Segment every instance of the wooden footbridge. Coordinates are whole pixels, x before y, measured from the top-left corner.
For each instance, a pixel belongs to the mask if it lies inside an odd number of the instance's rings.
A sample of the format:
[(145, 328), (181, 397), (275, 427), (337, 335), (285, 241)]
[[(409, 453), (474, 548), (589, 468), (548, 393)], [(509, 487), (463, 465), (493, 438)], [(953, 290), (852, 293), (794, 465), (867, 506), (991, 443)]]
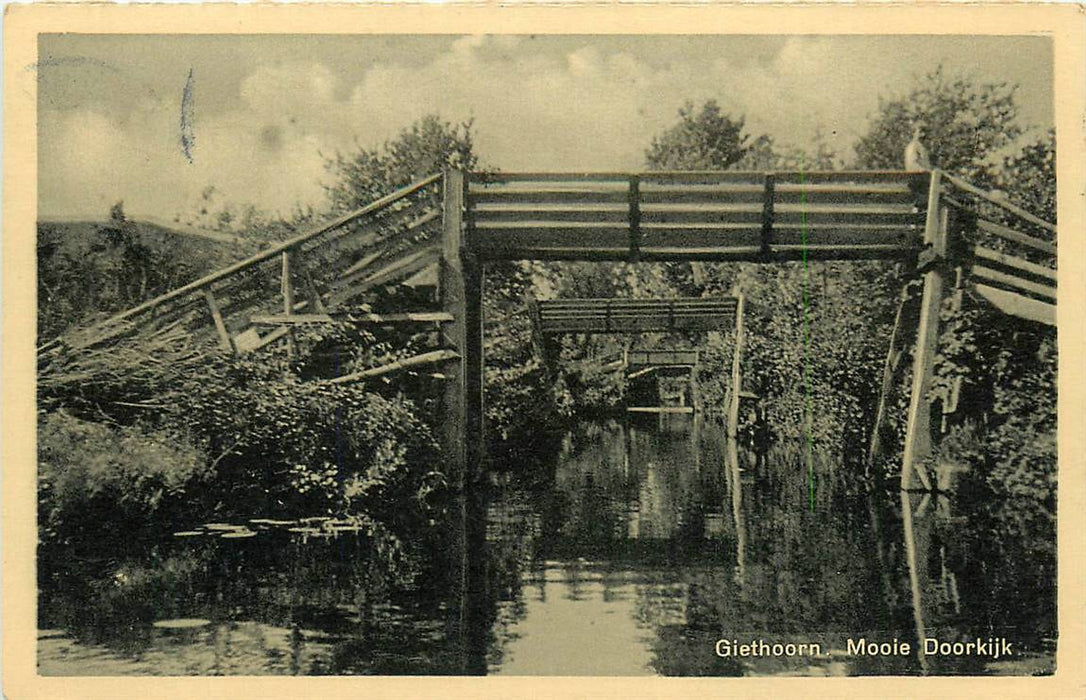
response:
[[(169, 342), (182, 347), (219, 346), (223, 352), (244, 353), (272, 346), (293, 352), (292, 331), (300, 324), (328, 323), (346, 314), (358, 324), (437, 324), (440, 343), (432, 351), (338, 380), (360, 380), (407, 366), (441, 362), (445, 379), (444, 434), (448, 465), (458, 476), (465, 536), (474, 543), (486, 538), (483, 501), (483, 350), (482, 281), (486, 263), (497, 260), (702, 261), (899, 260), (923, 285), (916, 327), (894, 335), (883, 386), (892, 384), (896, 345), (915, 342), (912, 386), (900, 486), (911, 490), (915, 473), (927, 488), (931, 483), (920, 466), (931, 452), (929, 395), (944, 298), (960, 304), (961, 294), (969, 290), (1006, 313), (1053, 326), (1056, 318), (1056, 226), (943, 172), (711, 172), (470, 174), (452, 170), (427, 178), (256, 255), (90, 327), (77, 330), (39, 348), (39, 383), (48, 382), (51, 370), (130, 343)], [(437, 267), (435, 306), (411, 313), (371, 314), (361, 303), (378, 287), (402, 283)], [(466, 548), (462, 584), (467, 587), (485, 581), (485, 563)], [(485, 611), (468, 609), (463, 616), (483, 615)], [(669, 325), (679, 318), (669, 310)]]
[[(431, 352), (360, 373), (357, 379), (433, 361), (448, 364), (450, 443), (471, 451), (456, 460), (463, 465), (478, 463), (481, 434), (482, 313), (481, 280), (487, 261), (518, 259), (607, 261), (702, 260), (763, 262), (806, 260), (895, 259), (923, 278), (903, 482), (909, 488), (915, 467), (927, 453), (928, 393), (943, 298), (968, 289), (1008, 314), (1055, 325), (1056, 277), (1056, 226), (943, 172), (710, 172), (471, 174), (452, 170), (426, 178), (326, 224), (95, 325), (76, 330), (39, 348), (39, 378), (46, 381), (50, 368), (117, 345), (167, 337), (183, 344), (217, 343), (224, 352), (244, 353), (275, 345), (291, 351), (292, 328), (348, 317), (361, 324), (438, 324), (442, 343)], [(708, 302), (704, 300), (558, 300), (541, 305), (541, 320), (549, 330), (572, 332), (602, 328), (606, 331), (695, 330), (730, 327), (740, 307), (735, 298)], [(371, 314), (360, 304), (378, 287), (402, 283), (435, 268), (439, 269), (435, 307), (409, 313)]]

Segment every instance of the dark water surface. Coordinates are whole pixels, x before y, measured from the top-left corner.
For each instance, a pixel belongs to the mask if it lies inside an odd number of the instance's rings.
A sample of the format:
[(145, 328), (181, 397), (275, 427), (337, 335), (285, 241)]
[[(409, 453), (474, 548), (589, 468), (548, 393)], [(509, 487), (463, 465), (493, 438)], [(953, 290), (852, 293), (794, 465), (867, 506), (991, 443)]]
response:
[[(911, 497), (911, 538), (902, 530), (903, 501), (896, 491), (870, 485), (853, 470), (797, 445), (777, 444), (760, 456), (729, 443), (719, 423), (688, 414), (591, 421), (564, 436), (559, 453), (542, 465), (503, 465), (495, 471), (488, 526), (488, 567), (486, 655), (473, 664), (497, 675), (828, 675), (940, 673), (1023, 674), (1052, 672), (1053, 636), (1039, 620), (984, 615), (985, 600), (1014, 591), (992, 591), (969, 543), (956, 535), (963, 523), (945, 496)], [(96, 583), (91, 621), (80, 629), (50, 629), (57, 619), (74, 619), (87, 597), (54, 595), (40, 616), (39, 667), (43, 675), (340, 674), (456, 674), (459, 662), (445, 636), (448, 606), (425, 586), (369, 599), (359, 591), (375, 586), (353, 562), (360, 558), (347, 537), (315, 542), (293, 533), (268, 531), (247, 539), (177, 539), (141, 565), (116, 564), (111, 578)], [(919, 633), (948, 643), (1007, 638), (1013, 654), (917, 655)], [(858, 640), (887, 644), (888, 654), (856, 654)], [(734, 654), (721, 657), (719, 640), (734, 641)], [(814, 504), (809, 503), (809, 469), (814, 475)], [(752, 644), (753, 655), (740, 656), (742, 644)]]

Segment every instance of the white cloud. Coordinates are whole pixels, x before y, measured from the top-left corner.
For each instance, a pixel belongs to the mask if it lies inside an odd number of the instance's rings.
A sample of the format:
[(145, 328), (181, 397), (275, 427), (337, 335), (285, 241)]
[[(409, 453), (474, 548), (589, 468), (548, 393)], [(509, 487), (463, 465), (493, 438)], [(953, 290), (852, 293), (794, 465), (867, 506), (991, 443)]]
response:
[(555, 45), (516, 37), (469, 36), (456, 39), (446, 51), (425, 62), (393, 61), (371, 64), (347, 83), (342, 67), (301, 58), (296, 62), (256, 64), (238, 84), (235, 106), (203, 104), (197, 75), (194, 163), (189, 163), (180, 152), (176, 95), (144, 100), (127, 107), (124, 118), (90, 110), (45, 113), (42, 118), (41, 202), (45, 213), (104, 214), (111, 202), (123, 197), (130, 211), (168, 216), (187, 207), (207, 184), (214, 184), (225, 200), (286, 212), (296, 204), (320, 202), (324, 155), (359, 144), (375, 147), (424, 114), (435, 111), (452, 122), (474, 118), (477, 148), (485, 164), (507, 169), (638, 169), (652, 136), (675, 121), (677, 108), (687, 99), (700, 102), (713, 97), (732, 115), (745, 114), (750, 133), (769, 132), (778, 142), (807, 144), (820, 124), (841, 153), (862, 133), (865, 117), (876, 109), (878, 94), (903, 92), (918, 71), (919, 62), (887, 60), (888, 45), (872, 38), (791, 37), (771, 59), (732, 61), (711, 55), (697, 60), (649, 61), (635, 46), (606, 49), (588, 42), (559, 51)]

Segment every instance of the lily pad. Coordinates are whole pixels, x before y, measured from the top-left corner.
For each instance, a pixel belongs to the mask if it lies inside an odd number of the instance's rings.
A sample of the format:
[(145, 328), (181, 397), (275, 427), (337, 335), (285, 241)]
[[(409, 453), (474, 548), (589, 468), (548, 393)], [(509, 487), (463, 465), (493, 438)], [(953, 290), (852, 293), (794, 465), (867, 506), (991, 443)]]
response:
[(220, 536), (225, 539), (232, 539), (247, 538), (255, 536), (257, 533), (250, 530), (245, 530), (243, 531), (238, 531), (226, 532)]
[(173, 533), (173, 536), (178, 537), (189, 537), (204, 536), (208, 534), (205, 532), (197, 531), (182, 531)]
[(153, 627), (164, 629), (192, 629), (206, 626), (211, 624), (211, 620), (199, 618), (180, 618), (176, 619), (162, 620), (153, 623)]

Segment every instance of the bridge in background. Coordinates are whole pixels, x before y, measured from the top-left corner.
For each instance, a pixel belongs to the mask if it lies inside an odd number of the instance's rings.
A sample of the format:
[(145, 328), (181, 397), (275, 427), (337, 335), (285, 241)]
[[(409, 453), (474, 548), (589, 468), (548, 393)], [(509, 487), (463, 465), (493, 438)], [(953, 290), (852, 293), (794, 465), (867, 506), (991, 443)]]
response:
[[(741, 295), (732, 297), (652, 299), (590, 298), (573, 298), (536, 301), (530, 300), (529, 309), (537, 339), (536, 345), (547, 363), (551, 363), (554, 352), (549, 349), (549, 341), (554, 335), (570, 333), (595, 334), (623, 334), (693, 332), (719, 332), (735, 328), (732, 368), (733, 374), (726, 399), (729, 434), (735, 437), (740, 398), (745, 394), (738, 390), (741, 380), (742, 327), (743, 299)], [(640, 348), (625, 350), (620, 357), (606, 366), (625, 370), (627, 381), (665, 369), (682, 369), (687, 373), (691, 397), (690, 407), (680, 400), (680, 407), (691, 411), (700, 410), (697, 374), (700, 358), (699, 351), (686, 349)], [(628, 410), (650, 411), (653, 407), (632, 407)]]

